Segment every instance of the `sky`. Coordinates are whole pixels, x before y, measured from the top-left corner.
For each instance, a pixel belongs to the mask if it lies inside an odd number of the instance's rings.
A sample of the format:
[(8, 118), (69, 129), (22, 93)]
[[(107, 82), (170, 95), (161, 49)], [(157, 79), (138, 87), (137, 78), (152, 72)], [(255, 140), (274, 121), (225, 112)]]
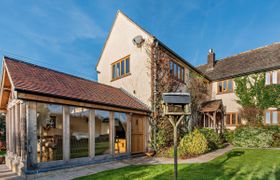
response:
[(0, 0), (0, 57), (6, 55), (53, 69), (78, 76), (97, 81), (97, 76), (95, 67), (100, 55), (105, 41), (114, 20), (117, 10), (121, 10), (138, 24), (162, 41), (169, 47), (184, 58), (194, 66), (205, 64), (207, 60), (207, 53), (210, 48), (214, 49), (217, 59), (237, 54), (241, 52), (256, 48), (280, 41), (280, 1), (276, 0), (191, 0), (170, 1), (164, 0), (157, 1), (141, 0), (137, 1), (129, 0), (82, 0), (78, 1), (64, 0), (57, 1), (51, 0), (22, 1), (18, 0)]

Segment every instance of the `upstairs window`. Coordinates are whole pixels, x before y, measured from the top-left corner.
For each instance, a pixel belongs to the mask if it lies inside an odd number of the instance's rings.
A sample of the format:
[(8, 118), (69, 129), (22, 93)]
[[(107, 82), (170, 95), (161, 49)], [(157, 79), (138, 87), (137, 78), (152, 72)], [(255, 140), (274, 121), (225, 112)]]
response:
[(223, 81), (219, 81), (217, 84), (217, 90), (218, 94), (225, 93), (229, 93), (233, 92), (233, 80), (225, 80)]
[(169, 66), (170, 71), (170, 75), (174, 77), (176, 79), (183, 82), (185, 81), (185, 72), (184, 67), (183, 67), (177, 63), (173, 61), (170, 61)]
[(265, 85), (278, 84), (280, 84), (280, 71), (279, 70), (277, 71), (266, 72), (265, 74)]
[(130, 74), (130, 57), (128, 56), (125, 57), (117, 61), (112, 64), (112, 80), (115, 80), (126, 76)]

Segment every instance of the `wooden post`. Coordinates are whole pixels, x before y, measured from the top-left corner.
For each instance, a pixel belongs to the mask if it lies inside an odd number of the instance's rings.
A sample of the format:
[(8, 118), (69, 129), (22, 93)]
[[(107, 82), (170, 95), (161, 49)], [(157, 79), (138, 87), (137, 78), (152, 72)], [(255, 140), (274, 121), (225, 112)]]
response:
[(21, 102), (20, 105), (20, 133), (21, 131), (20, 135), (21, 135), (20, 139), (21, 143), (21, 147), (19, 148), (21, 148), (20, 153), (21, 151), (21, 158), (22, 160), (26, 160), (26, 132), (26, 107), (24, 102)]
[(174, 180), (177, 180), (178, 175), (177, 164), (178, 164), (177, 161), (177, 130), (178, 126), (181, 122), (184, 119), (185, 115), (181, 115), (179, 119), (177, 120), (173, 119), (176, 117), (169, 116), (169, 118), (168, 118), (173, 127), (174, 143)]
[(95, 156), (95, 110), (89, 110), (89, 156), (92, 158), (96, 157)]
[(217, 128), (216, 115), (216, 110), (213, 115), (214, 125), (214, 131), (217, 132)]
[(10, 129), (9, 131), (10, 126), (9, 123), (10, 125), (9, 114), (9, 110), (7, 110), (6, 117), (5, 122), (6, 120), (6, 147), (8, 154), (10, 150), (10, 146), (9, 144), (10, 142), (9, 137)]
[(115, 134), (114, 129), (115, 129), (114, 125), (115, 127), (114, 116), (114, 112), (110, 111), (109, 116), (109, 123), (110, 129), (109, 127), (110, 131), (110, 150), (113, 157), (115, 156)]
[(67, 162), (70, 160), (70, 110), (69, 106), (63, 106), (63, 159), (66, 163)]
[(127, 153), (130, 154), (131, 154), (131, 126), (132, 114), (126, 114), (127, 122), (127, 137), (126, 135), (127, 139)]
[(37, 125), (36, 106), (36, 102), (29, 101), (27, 104), (26, 108), (27, 112), (27, 130), (28, 148), (28, 155), (27, 162), (28, 168), (36, 168), (37, 166), (37, 140), (38, 142), (37, 135)]
[(204, 118), (204, 127), (206, 127), (206, 124), (205, 113), (203, 114)]
[(15, 125), (16, 133), (15, 132), (16, 140), (16, 153), (19, 157), (21, 155), (20, 150), (21, 150), (21, 146), (20, 135), (21, 134), (20, 127), (20, 104), (16, 103), (18, 104), (15, 104), (15, 123), (16, 127)]
[(17, 146), (16, 141), (16, 125), (15, 110), (15, 105), (11, 107), (12, 111), (12, 150), (13, 154), (16, 154), (16, 144)]

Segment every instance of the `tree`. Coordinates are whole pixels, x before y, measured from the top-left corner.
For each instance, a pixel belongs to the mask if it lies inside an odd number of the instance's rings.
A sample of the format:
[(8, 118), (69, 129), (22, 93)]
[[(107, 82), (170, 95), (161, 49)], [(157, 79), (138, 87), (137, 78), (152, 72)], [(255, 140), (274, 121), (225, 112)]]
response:
[(208, 100), (210, 100), (210, 87), (208, 82), (205, 82), (204, 78), (199, 75), (195, 73), (191, 73), (187, 83), (188, 89), (190, 93), (191, 97), (191, 112), (189, 124), (189, 130), (191, 130), (199, 126), (199, 121), (201, 118), (201, 114), (199, 111), (200, 108), (202, 103)]

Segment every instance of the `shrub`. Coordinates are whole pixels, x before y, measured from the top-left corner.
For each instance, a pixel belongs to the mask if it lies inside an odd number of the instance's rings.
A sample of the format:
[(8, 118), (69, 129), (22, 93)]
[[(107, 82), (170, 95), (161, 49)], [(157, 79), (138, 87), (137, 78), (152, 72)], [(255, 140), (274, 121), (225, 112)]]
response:
[(226, 129), (224, 129), (223, 138), (224, 136), (225, 141), (231, 144), (233, 143), (234, 135), (234, 131)]
[(157, 156), (159, 157), (172, 158), (174, 157), (174, 147), (172, 146), (170, 147), (166, 147), (161, 149), (157, 152)]
[(161, 129), (157, 132), (156, 136), (157, 148), (160, 149), (168, 146), (167, 139), (166, 133), (167, 135), (167, 133), (165, 129)]
[(266, 148), (271, 147), (271, 146), (273, 142), (273, 132), (264, 128), (260, 127), (253, 127), (245, 126), (236, 129), (234, 135), (233, 143), (234, 145), (239, 147), (254, 148)]
[(179, 145), (179, 156), (183, 158), (188, 156), (192, 156), (202, 154), (208, 151), (207, 141), (206, 138), (204, 136), (199, 130), (195, 129), (194, 131), (189, 133), (182, 138)]
[(222, 147), (222, 141), (219, 134), (214, 131), (213, 129), (207, 128), (203, 128), (199, 130), (204, 136), (206, 138), (208, 145), (209, 151), (215, 150)]

